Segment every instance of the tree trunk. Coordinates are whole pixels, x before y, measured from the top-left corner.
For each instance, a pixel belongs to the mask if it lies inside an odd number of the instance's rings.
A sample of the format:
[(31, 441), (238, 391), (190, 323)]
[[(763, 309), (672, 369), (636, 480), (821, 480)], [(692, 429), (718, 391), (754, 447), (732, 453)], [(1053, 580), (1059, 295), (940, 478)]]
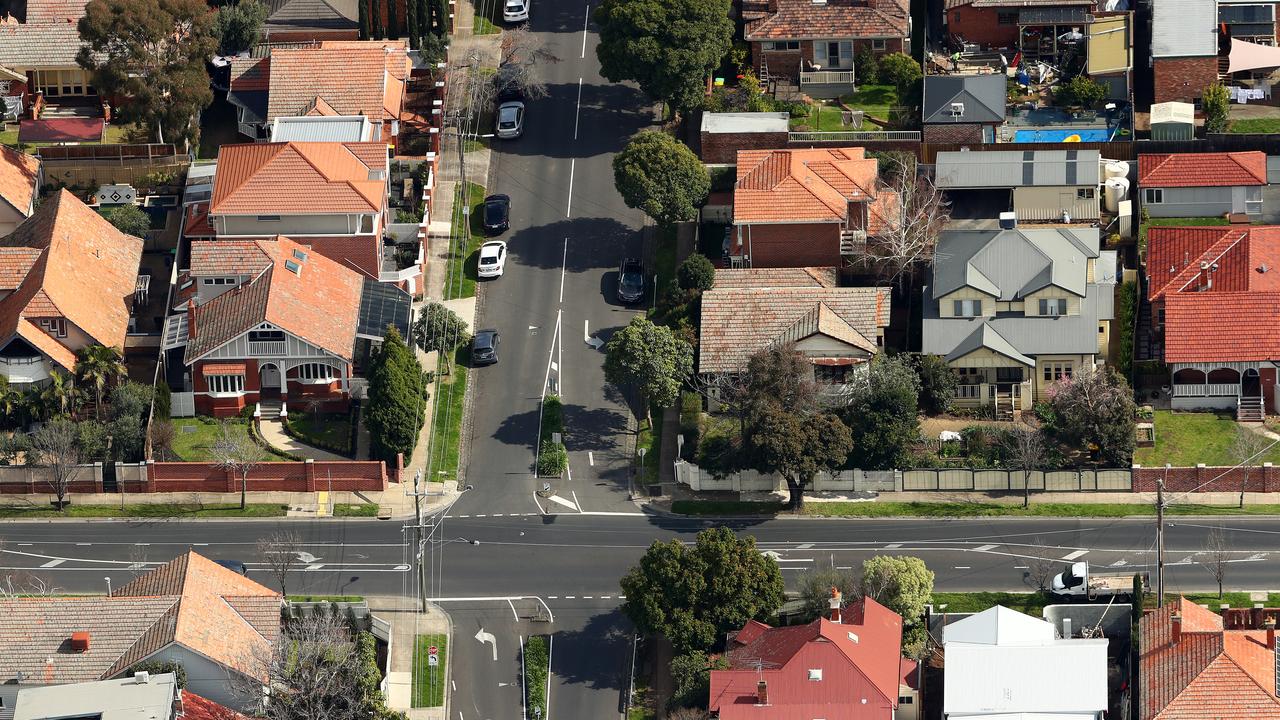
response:
[(240, 504), (240, 508), (242, 511), (246, 509), (247, 493), (247, 478), (248, 472), (242, 472), (242, 484)]
[(804, 489), (806, 483), (797, 481), (789, 477), (786, 479), (789, 495), (788, 509), (797, 513), (803, 509), (804, 499)]
[(1249, 468), (1246, 464), (1244, 476), (1239, 497), (1239, 508), (1243, 509), (1245, 502), (1245, 496), (1249, 475)]
[(95, 384), (95, 415), (97, 420), (101, 422), (102, 396), (102, 388), (101, 384)]
[(1024, 509), (1029, 508), (1029, 498), (1030, 496), (1029, 479), (1030, 472), (1024, 469), (1023, 477), (1024, 481)]
[(1219, 580), (1218, 585), (1218, 598), (1220, 601), (1223, 597), (1223, 582)]

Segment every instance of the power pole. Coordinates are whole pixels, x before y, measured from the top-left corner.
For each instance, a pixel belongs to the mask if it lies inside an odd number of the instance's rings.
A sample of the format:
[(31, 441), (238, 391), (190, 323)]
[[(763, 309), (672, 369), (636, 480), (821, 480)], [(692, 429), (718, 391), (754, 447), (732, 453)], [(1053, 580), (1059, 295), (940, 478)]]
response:
[(1164, 495), (1165, 481), (1170, 465), (1166, 463), (1164, 475), (1157, 480), (1157, 500), (1156, 504), (1157, 518), (1156, 540), (1157, 560), (1157, 607), (1162, 609), (1164, 602), (1165, 589), (1164, 562), (1164, 512), (1165, 508)]

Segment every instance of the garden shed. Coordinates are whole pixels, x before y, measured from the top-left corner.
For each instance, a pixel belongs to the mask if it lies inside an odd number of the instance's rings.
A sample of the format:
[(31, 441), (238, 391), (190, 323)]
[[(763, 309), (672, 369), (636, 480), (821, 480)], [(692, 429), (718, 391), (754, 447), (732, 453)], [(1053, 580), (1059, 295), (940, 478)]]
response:
[(1176, 102), (1152, 104), (1150, 115), (1151, 140), (1193, 140), (1195, 127), (1194, 120), (1194, 106), (1190, 103)]

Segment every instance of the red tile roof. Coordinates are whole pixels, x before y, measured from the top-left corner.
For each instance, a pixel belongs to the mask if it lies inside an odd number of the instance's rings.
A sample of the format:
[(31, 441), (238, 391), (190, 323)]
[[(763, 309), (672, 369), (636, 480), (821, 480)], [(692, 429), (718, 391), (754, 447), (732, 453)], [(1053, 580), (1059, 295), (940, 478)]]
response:
[(874, 3), (863, 0), (829, 0), (821, 4), (808, 0), (776, 0), (772, 5), (774, 9), (753, 14), (743, 8), (748, 20), (745, 37), (749, 41), (769, 40), (885, 38), (906, 38), (909, 30), (907, 3), (896, 0), (880, 0)]
[(878, 196), (876, 159), (866, 158), (864, 148), (850, 148), (791, 150), (741, 150), (737, 158), (737, 180), (734, 192), (734, 222), (738, 224), (790, 222), (839, 222), (848, 218), (850, 202), (870, 202)]
[[(1145, 614), (1140, 621), (1140, 655), (1139, 720), (1234, 720), (1238, 718), (1280, 720), (1280, 699), (1275, 696), (1275, 653), (1266, 646), (1266, 632), (1261, 630), (1224, 630), (1221, 618), (1214, 613), (1182, 598), (1164, 608)], [(1176, 610), (1182, 614), (1182, 634), (1178, 643), (1172, 643), (1172, 613)]]
[(382, 210), (387, 200), (387, 152), (385, 143), (369, 142), (338, 143), (318, 142), (224, 144), (220, 150), (209, 213), (217, 215), (376, 213)]
[(803, 268), (750, 268), (716, 269), (713, 288), (718, 289), (738, 288), (787, 287), (838, 287), (837, 267), (805, 267)]
[(190, 273), (192, 278), (206, 277), (256, 275), (272, 264), (272, 256), (255, 240), (224, 239), (213, 241), (191, 242)]
[(208, 213), (209, 205), (207, 201), (190, 204), (184, 211), (184, 217), (183, 236), (187, 238), (214, 238), (216, 234)]
[(1267, 185), (1266, 154), (1257, 150), (1249, 152), (1145, 154), (1139, 156), (1139, 188)]
[(1211, 293), (1186, 293), (1171, 295), (1165, 301), (1165, 337), (1164, 362), (1169, 363), (1242, 362), (1280, 360), (1280, 292), (1215, 292)]
[(39, 158), (0, 145), (0, 199), (8, 203), (24, 216), (28, 216), (28, 212), (36, 195), (40, 166)]
[[(837, 623), (822, 618), (804, 626), (771, 628), (759, 623), (750, 623), (730, 641), (725, 654), (732, 669), (711, 672), (710, 709), (722, 720), (738, 720), (746, 718), (851, 720), (890, 719), (896, 706), (901, 679), (901, 617), (869, 598), (845, 608), (845, 622)], [(762, 680), (767, 684), (768, 706), (757, 705), (757, 683)], [(813, 679), (812, 670), (820, 670), (821, 679)]]
[(231, 90), (239, 93), (268, 90), (266, 121), (282, 116), (294, 116), (308, 113), (322, 103), (335, 113), (343, 115), (365, 115), (377, 121), (398, 119), (402, 108), (406, 81), (412, 67), (403, 41), (325, 41), (314, 47), (283, 49), (274, 49), (267, 58), (236, 58), (231, 65)]
[(181, 693), (183, 720), (249, 720), (248, 717), (229, 708), (184, 689)]

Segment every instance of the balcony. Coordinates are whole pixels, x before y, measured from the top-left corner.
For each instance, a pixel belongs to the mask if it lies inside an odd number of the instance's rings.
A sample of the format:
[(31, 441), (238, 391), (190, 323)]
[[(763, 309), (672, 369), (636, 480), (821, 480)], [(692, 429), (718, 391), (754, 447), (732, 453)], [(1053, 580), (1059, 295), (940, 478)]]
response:
[(1193, 384), (1176, 384), (1172, 386), (1173, 397), (1235, 397), (1240, 395), (1240, 385), (1236, 383), (1214, 383), (1210, 384), (1197, 383)]
[(41, 356), (31, 356), (27, 357), (0, 357), (0, 375), (6, 378), (11, 385), (17, 385), (41, 382), (48, 379), (48, 370)]
[(848, 85), (851, 89), (854, 84), (855, 72), (851, 70), (826, 70), (800, 71), (800, 84), (802, 89), (807, 85), (828, 85), (837, 84)]
[(283, 356), (286, 351), (286, 342), (282, 340), (280, 341), (249, 341), (249, 354), (256, 357), (275, 356)]

